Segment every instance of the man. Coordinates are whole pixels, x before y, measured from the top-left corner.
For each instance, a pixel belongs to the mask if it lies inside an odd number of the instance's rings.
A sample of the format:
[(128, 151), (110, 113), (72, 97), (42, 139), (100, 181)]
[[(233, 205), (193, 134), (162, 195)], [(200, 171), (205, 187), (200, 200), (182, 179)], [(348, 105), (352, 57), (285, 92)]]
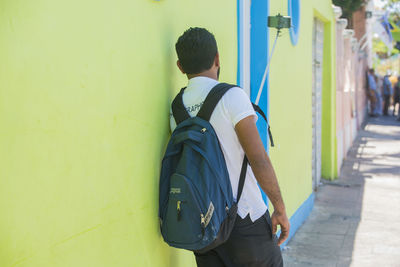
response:
[(377, 82), (376, 83), (377, 78), (375, 75), (375, 70), (371, 68), (368, 73), (368, 85), (370, 93), (372, 97), (371, 101), (372, 105), (371, 106), (372, 116), (377, 116), (381, 115), (382, 111), (381, 102), (381, 95), (378, 89)]
[(376, 83), (373, 74), (373, 69), (369, 69), (367, 73), (367, 79), (368, 95), (367, 95), (370, 101), (370, 116), (376, 116), (375, 111), (377, 103), (376, 92), (375, 94), (376, 88)]
[[(395, 113), (397, 104), (400, 104), (400, 76), (398, 76), (394, 88), (393, 107), (393, 116), (395, 116)], [(397, 113), (398, 116), (400, 113), (400, 106)]]
[(388, 114), (388, 110), (390, 105), (392, 94), (393, 96), (393, 91), (391, 82), (389, 78), (391, 75), (392, 74), (388, 71), (383, 80), (383, 88), (384, 104), (383, 115), (387, 116)]
[[(248, 97), (241, 88), (236, 87), (229, 90), (222, 98), (215, 108), (210, 120), (220, 142), (227, 166), (234, 196), (237, 195), (239, 176), (244, 155), (247, 155), (251, 168), (248, 169), (241, 199), (238, 204), (238, 214), (233, 231), (227, 242), (204, 254), (195, 253), (197, 265), (210, 267), (227, 266), (284, 266), (279, 246), (288, 238), (290, 226), (274, 170), (262, 144), (256, 125), (257, 116)], [(178, 57), (177, 66), (189, 80), (183, 95), (183, 103), (191, 116), (196, 116), (208, 93), (218, 82), (220, 67), (219, 55), (216, 41), (213, 35), (204, 28), (190, 28), (179, 38), (176, 44), (176, 50)], [(274, 207), (274, 211), (271, 217), (263, 200), (257, 182), (268, 196)], [(277, 225), (281, 225), (281, 237), (276, 241)], [(177, 126), (171, 113), (171, 130)]]

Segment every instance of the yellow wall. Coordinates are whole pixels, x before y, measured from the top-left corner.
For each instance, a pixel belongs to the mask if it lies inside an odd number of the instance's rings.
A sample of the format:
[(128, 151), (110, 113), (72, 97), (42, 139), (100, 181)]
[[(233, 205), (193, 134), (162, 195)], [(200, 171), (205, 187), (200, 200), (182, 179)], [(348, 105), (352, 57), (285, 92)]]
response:
[(228, 0), (144, 1), (46, 0), (27, 1), (15, 0), (1, 0), (0, 5), (0, 259), (0, 266), (158, 266), (194, 266), (193, 254), (168, 248), (161, 240), (157, 218), (158, 200), (158, 177), (160, 161), (168, 136), (168, 116), (169, 104), (176, 91), (185, 84), (185, 77), (180, 74), (175, 66), (174, 44), (178, 36), (191, 25), (206, 27), (215, 33), (221, 52), (222, 68), (221, 79), (230, 82), (236, 82), (237, 42), (236, 3)]
[[(275, 54), (272, 59), (270, 74), (270, 120), (276, 147), (270, 149), (271, 158), (275, 167), (286, 206), (288, 215), (292, 216), (299, 207), (309, 196), (312, 192), (312, 66), (312, 44), (313, 22), (314, 16), (323, 19), (329, 26), (329, 22), (334, 20), (331, 1), (327, 0), (315, 0), (311, 1), (301, 1), (300, 34), (296, 47), (292, 45), (288, 30), (284, 30), (278, 41)], [(335, 88), (331, 83), (332, 67), (334, 57), (331, 53), (334, 43), (334, 38), (326, 39), (325, 45), (323, 69), (324, 73), (323, 92), (335, 93)], [(287, 14), (287, 1), (270, 0), (270, 15)], [(270, 29), (270, 47), (272, 47), (276, 31)], [(323, 110), (329, 114), (334, 113), (334, 108), (327, 108), (324, 101)], [(334, 32), (330, 26), (325, 29), (326, 35)], [(327, 101), (335, 101), (329, 96), (325, 95)], [(331, 160), (323, 155), (323, 161)]]

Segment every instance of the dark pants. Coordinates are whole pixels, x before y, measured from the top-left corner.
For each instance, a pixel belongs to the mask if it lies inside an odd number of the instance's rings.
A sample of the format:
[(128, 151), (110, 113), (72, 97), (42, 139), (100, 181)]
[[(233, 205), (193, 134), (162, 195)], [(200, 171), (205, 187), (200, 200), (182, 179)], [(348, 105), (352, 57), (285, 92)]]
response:
[[(393, 116), (395, 116), (396, 107), (399, 102), (400, 105), (400, 98), (399, 94), (396, 93), (394, 96), (394, 105), (393, 103), (394, 107), (393, 112)], [(397, 113), (399, 116), (400, 112), (400, 106)]]
[(199, 267), (268, 267), (283, 266), (283, 262), (280, 248), (277, 244), (276, 236), (272, 234), (271, 220), (268, 211), (265, 214), (253, 223), (248, 215), (244, 220), (237, 216), (234, 228), (227, 242), (214, 249), (203, 254), (199, 254), (195, 253), (197, 265)]
[(390, 97), (392, 96), (388, 95), (385, 95), (384, 98), (384, 108), (383, 113), (384, 115), (388, 115), (388, 111), (390, 104)]

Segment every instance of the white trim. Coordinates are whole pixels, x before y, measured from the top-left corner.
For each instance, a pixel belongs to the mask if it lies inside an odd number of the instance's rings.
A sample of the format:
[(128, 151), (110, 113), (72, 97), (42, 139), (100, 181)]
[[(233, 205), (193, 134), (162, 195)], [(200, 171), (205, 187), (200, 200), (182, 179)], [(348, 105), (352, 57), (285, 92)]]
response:
[(250, 26), (251, 28), (250, 19), (250, 1), (246, 0), (239, 0), (239, 5), (240, 19), (241, 17), (240, 24), (241, 35), (240, 46), (241, 50), (239, 54), (241, 58), (240, 57), (241, 66), (239, 66), (240, 73), (241, 77), (241, 83), (240, 85), (250, 97)]

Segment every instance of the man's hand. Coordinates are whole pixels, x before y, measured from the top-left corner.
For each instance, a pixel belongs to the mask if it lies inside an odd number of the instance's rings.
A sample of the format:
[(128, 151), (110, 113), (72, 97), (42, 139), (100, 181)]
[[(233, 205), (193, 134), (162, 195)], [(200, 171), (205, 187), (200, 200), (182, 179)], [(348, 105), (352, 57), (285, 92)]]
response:
[(271, 217), (272, 229), (273, 234), (275, 235), (277, 231), (277, 225), (280, 225), (281, 229), (281, 233), (279, 238), (278, 241), (278, 246), (279, 246), (288, 238), (290, 229), (290, 224), (288, 219), (286, 213), (281, 213), (277, 211), (274, 211)]

